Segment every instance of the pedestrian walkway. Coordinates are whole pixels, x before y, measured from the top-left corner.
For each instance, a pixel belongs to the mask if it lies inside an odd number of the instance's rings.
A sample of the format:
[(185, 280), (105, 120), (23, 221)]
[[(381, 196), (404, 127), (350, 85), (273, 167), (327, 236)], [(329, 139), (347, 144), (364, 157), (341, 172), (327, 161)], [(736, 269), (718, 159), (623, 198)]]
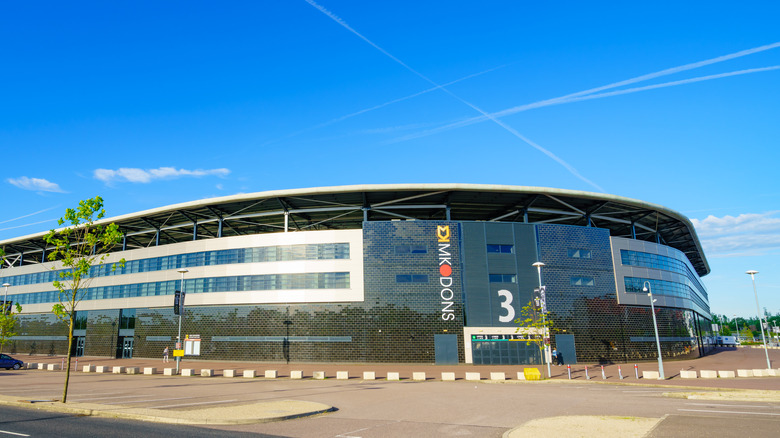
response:
[[(15, 374), (19, 379), (5, 381), (17, 386), (5, 385), (0, 391), (0, 404), (23, 406), (87, 415), (103, 416), (172, 423), (201, 424), (235, 424), (274, 421), (320, 414), (335, 409), (329, 405), (302, 400), (306, 396), (271, 400), (226, 400), (224, 406), (211, 401), (210, 395), (222, 395), (227, 383), (243, 383), (299, 380), (309, 388), (318, 387), (314, 374), (321, 374), (325, 381), (321, 385), (336, 385), (340, 378), (355, 383), (365, 382), (370, 373), (384, 384), (395, 384), (387, 380), (407, 381), (442, 381), (447, 373), (455, 380), (480, 380), (486, 383), (527, 384), (568, 383), (571, 368), (571, 383), (630, 384), (668, 386), (673, 392), (685, 387), (725, 390), (780, 390), (780, 377), (719, 378), (715, 379), (681, 379), (680, 371), (720, 369), (765, 368), (766, 360), (762, 349), (723, 348), (706, 357), (693, 360), (664, 362), (666, 380), (642, 379), (642, 371), (657, 370), (658, 362), (638, 363), (636, 372), (633, 364), (613, 364), (601, 365), (552, 366), (552, 379), (529, 383), (517, 377), (526, 368), (535, 369), (546, 376), (546, 366), (487, 365), (379, 364), (310, 363), (283, 363), (224, 361), (203, 361), (186, 358), (180, 364), (182, 370), (192, 370), (193, 377), (163, 375), (163, 368), (176, 366), (175, 362), (163, 363), (161, 359), (117, 359), (98, 357), (73, 358), (71, 379), (79, 378), (79, 389), (89, 385), (108, 385), (115, 388), (133, 386), (149, 388), (142, 393), (160, 392), (163, 387), (189, 388), (196, 392), (196, 397), (206, 397), (206, 401), (186, 404), (174, 403), (159, 409), (133, 407), (133, 402), (118, 402), (92, 403), (71, 397), (66, 405), (52, 400), (57, 398), (35, 399), (31, 397), (33, 387), (46, 388), (47, 394), (56, 394), (51, 389), (61, 384), (62, 371), (26, 370), (0, 372), (10, 378)], [(58, 368), (64, 361), (63, 357), (14, 355), (27, 363), (43, 363)], [(84, 366), (103, 367), (113, 376), (110, 382), (92, 378), (95, 374), (82, 371)], [(131, 368), (155, 368), (155, 376), (128, 375), (126, 369)], [(773, 363), (780, 363), (780, 352), (772, 351), (769, 356)], [(243, 371), (254, 371), (254, 380), (243, 378)], [(228, 378), (228, 370), (233, 370), (236, 377)], [(122, 375), (113, 375), (116, 366)], [(585, 379), (585, 366), (591, 378)]]
[[(653, 362), (567, 365), (550, 367), (553, 380), (582, 380), (630, 383), (636, 383), (714, 388), (773, 390), (780, 390), (780, 377), (745, 377), (705, 379), (683, 379), (680, 371), (736, 371), (740, 369), (766, 369), (766, 357), (763, 349), (723, 347), (702, 358), (686, 360), (664, 361), (665, 380), (643, 379), (643, 371), (658, 371), (658, 362)], [(346, 372), (349, 378), (362, 378), (365, 371), (375, 373), (375, 379), (387, 379), (389, 373), (398, 373), (399, 380), (412, 380), (415, 373), (425, 373), (425, 380), (442, 380), (442, 373), (454, 373), (456, 380), (466, 379), (466, 373), (479, 373), (480, 380), (489, 380), (492, 373), (503, 373), (507, 381), (518, 380), (518, 374), (527, 368), (536, 368), (542, 376), (547, 377), (547, 367), (538, 365), (479, 365), (461, 364), (457, 365), (360, 363), (309, 363), (218, 361), (199, 360), (186, 357), (180, 363), (180, 369), (191, 369), (194, 375), (199, 375), (203, 369), (214, 370), (214, 377), (222, 377), (224, 370), (235, 370), (238, 377), (245, 370), (254, 370), (257, 376), (262, 377), (267, 370), (276, 372), (276, 378), (289, 378), (298, 370), (303, 378), (312, 378), (315, 372), (323, 372), (325, 378), (337, 378), (339, 372)], [(161, 359), (136, 358), (132, 359), (117, 359), (101, 357), (74, 357), (71, 370), (82, 372), (83, 365), (136, 367), (142, 372), (143, 368), (153, 367), (161, 375), (164, 368), (176, 368), (175, 360), (165, 364)], [(64, 364), (64, 357), (15, 355), (17, 358), (29, 363)], [(769, 358), (774, 369), (780, 368), (780, 350), (769, 350)]]

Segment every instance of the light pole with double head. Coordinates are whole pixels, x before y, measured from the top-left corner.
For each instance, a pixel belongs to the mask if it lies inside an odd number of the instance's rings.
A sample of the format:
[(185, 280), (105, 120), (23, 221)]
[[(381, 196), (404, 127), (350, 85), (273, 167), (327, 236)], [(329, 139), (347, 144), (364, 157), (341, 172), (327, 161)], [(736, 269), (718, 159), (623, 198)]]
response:
[(551, 369), (549, 353), (549, 346), (547, 342), (548, 332), (546, 322), (546, 303), (545, 288), (542, 286), (541, 269), (545, 264), (541, 262), (536, 262), (531, 265), (537, 268), (539, 286), (541, 303), (543, 334), (544, 356), (543, 360), (547, 363), (548, 378), (551, 378)]
[(4, 293), (5, 293), (4, 298), (3, 305), (4, 303), (4, 313), (7, 306), (7, 302), (8, 287), (12, 286), (11, 285), (10, 283), (3, 283), (2, 286), (3, 286), (5, 290)]
[(653, 318), (653, 322), (656, 341), (659, 367), (659, 380), (665, 380), (662, 358), (661, 353), (660, 341), (656, 317), (654, 307), (654, 300), (651, 289), (651, 285), (649, 281), (645, 281), (643, 286), (643, 290), (649, 296), (651, 308), (651, 313)]
[[(184, 313), (184, 308), (183, 303), (179, 307), (178, 333), (177, 342), (177, 349), (183, 349), (183, 346), (181, 338), (182, 314)], [(188, 270), (184, 268), (181, 268), (177, 270), (181, 275), (180, 300), (184, 301), (183, 300), (184, 296), (184, 274), (188, 272)], [(178, 355), (176, 357), (176, 374), (178, 374), (180, 369), (180, 362), (182, 356)]]
[[(9, 313), (6, 309), (8, 309), (8, 304), (7, 297), (8, 289), (11, 285), (12, 284), (6, 282), (2, 284), (5, 290), (5, 294), (3, 304), (3, 313), (5, 316), (8, 312)], [(0, 345), (0, 354), (2, 351), (2, 345)], [(2, 329), (4, 332), (4, 327)]]
[(766, 358), (767, 365), (767, 369), (771, 369), (770, 360), (768, 354), (767, 344), (765, 335), (764, 330), (764, 324), (763, 319), (761, 315), (756, 286), (755, 279), (755, 274), (758, 274), (758, 271), (754, 270), (750, 270), (745, 272), (751, 276), (754, 293), (756, 304), (757, 310), (757, 314), (761, 331), (762, 339), (764, 347)]

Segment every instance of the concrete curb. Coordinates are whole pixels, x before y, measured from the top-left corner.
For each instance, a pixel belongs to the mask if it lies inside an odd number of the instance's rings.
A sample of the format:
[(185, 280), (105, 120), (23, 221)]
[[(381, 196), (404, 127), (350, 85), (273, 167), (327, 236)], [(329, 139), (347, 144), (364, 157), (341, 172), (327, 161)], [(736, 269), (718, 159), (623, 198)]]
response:
[(257, 415), (250, 417), (224, 418), (224, 415), (208, 415), (210, 409), (202, 409), (191, 411), (171, 411), (156, 409), (133, 408), (129, 409), (82, 403), (61, 403), (57, 401), (26, 401), (6, 396), (0, 396), (0, 405), (10, 406), (28, 409), (32, 408), (52, 412), (59, 412), (87, 416), (128, 419), (161, 423), (199, 425), (230, 425), (263, 423), (281, 421), (333, 412), (337, 408), (320, 403), (292, 400), (236, 405), (230, 407), (233, 413), (240, 412), (250, 407)]

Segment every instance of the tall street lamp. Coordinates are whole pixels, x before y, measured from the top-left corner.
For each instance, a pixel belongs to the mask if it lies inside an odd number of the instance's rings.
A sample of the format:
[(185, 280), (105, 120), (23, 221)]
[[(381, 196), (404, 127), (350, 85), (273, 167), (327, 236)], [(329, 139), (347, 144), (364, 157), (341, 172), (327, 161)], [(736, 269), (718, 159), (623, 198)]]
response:
[(750, 270), (745, 272), (751, 276), (757, 310), (757, 315), (759, 320), (759, 324), (761, 328), (761, 332), (766, 358), (767, 365), (767, 369), (771, 368), (768, 352), (766, 338), (764, 332), (764, 328), (763, 319), (761, 315), (759, 303), (757, 295), (757, 291), (755, 281), (755, 275), (759, 272), (755, 270)]
[[(178, 333), (177, 341), (179, 349), (183, 349), (181, 338), (182, 315), (184, 307), (182, 302), (184, 298), (184, 274), (190, 271), (184, 268), (181, 268), (177, 270), (181, 275), (181, 292), (180, 299), (181, 305), (179, 306), (180, 312), (179, 310)], [(179, 371), (181, 358), (183, 356), (177, 355), (176, 358), (176, 372), (178, 375)]]
[(544, 356), (543, 360), (547, 363), (548, 378), (551, 378), (551, 368), (549, 354), (549, 345), (545, 340), (548, 336), (546, 322), (546, 303), (545, 290), (542, 285), (541, 272), (541, 268), (546, 265), (541, 262), (536, 262), (531, 265), (537, 268), (541, 302), (542, 306), (542, 322), (543, 328)]
[(2, 284), (5, 290), (4, 303), (3, 301), (4, 309), (4, 313), (7, 306), (7, 299), (8, 287), (12, 286), (11, 285), (11, 284), (6, 282)]
[(643, 291), (646, 292), (649, 297), (651, 306), (651, 311), (653, 319), (654, 328), (657, 347), (658, 360), (659, 366), (659, 380), (665, 380), (662, 358), (661, 353), (660, 340), (658, 330), (657, 322), (654, 309), (654, 300), (651, 289), (651, 285), (649, 281), (645, 281), (643, 285)]
[[(12, 285), (11, 284), (6, 282), (2, 284), (5, 290), (5, 297), (3, 303), (3, 314), (6, 314), (8, 307), (7, 303), (8, 303), (7, 299), (8, 287)], [(2, 345), (0, 345), (0, 352), (2, 352)], [(3, 334), (5, 334), (4, 331), (4, 327), (3, 330)]]

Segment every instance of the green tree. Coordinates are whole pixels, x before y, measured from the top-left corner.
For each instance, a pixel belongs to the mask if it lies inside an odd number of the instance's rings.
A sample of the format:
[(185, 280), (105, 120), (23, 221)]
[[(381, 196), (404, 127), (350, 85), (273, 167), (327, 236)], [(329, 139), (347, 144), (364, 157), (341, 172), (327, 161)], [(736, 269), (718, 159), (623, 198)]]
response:
[[(58, 291), (59, 302), (53, 305), (52, 311), (59, 319), (68, 325), (67, 367), (62, 399), (62, 403), (66, 404), (71, 364), (74, 325), (77, 307), (86, 294), (89, 285), (94, 278), (90, 273), (91, 267), (103, 265), (109, 251), (121, 240), (122, 235), (115, 223), (105, 224), (95, 223), (104, 217), (103, 200), (100, 196), (94, 198), (80, 201), (77, 209), (66, 209), (65, 215), (58, 222), (58, 226), (67, 225), (57, 230), (52, 230), (44, 236), (45, 243), (54, 247), (48, 256), (49, 260), (56, 262), (50, 269), (59, 271), (59, 279), (54, 281), (53, 285)], [(124, 264), (124, 259), (112, 264), (112, 270)]]
[(515, 319), (514, 323), (519, 325), (516, 330), (516, 333), (522, 333), (526, 335), (526, 345), (536, 345), (543, 363), (545, 357), (544, 348), (548, 341), (550, 333), (554, 327), (554, 323), (548, 312), (543, 312), (537, 298), (531, 301), (521, 309), (520, 317)]
[[(16, 332), (14, 332), (17, 322), (17, 314), (21, 312), (22, 308), (17, 302), (13, 308), (6, 303), (4, 297), (2, 309), (0, 307), (0, 354), (3, 350), (3, 347), (11, 341), (10, 338), (16, 336)], [(5, 251), (0, 247), (0, 268), (6, 263)], [(17, 313), (13, 313), (15, 309)]]
[(11, 338), (17, 335), (15, 330), (18, 320), (17, 315), (22, 311), (22, 307), (16, 302), (14, 307), (9, 309), (6, 304), (3, 307), (2, 312), (0, 312), (0, 352), (1, 354), (5, 345), (11, 342)]

